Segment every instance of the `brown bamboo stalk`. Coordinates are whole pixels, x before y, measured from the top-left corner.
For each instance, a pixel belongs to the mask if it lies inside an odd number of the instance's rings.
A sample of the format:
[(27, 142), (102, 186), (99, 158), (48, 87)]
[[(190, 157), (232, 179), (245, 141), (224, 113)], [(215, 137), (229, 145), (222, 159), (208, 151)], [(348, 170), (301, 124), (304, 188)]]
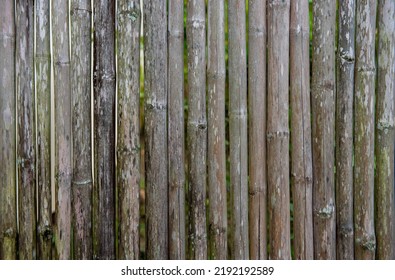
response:
[(334, 135), (335, 123), (335, 49), (336, 1), (315, 0), (313, 3), (313, 31), (312, 54), (312, 83), (311, 81), (312, 121), (313, 171), (313, 183), (314, 187), (313, 198), (314, 259), (336, 259), (336, 253), (335, 194), (334, 175), (334, 157), (335, 153), (334, 149), (335, 133)]
[(188, 153), (188, 179), (190, 202), (189, 210), (190, 216), (189, 240), (190, 256), (191, 259), (207, 259), (207, 253), (206, 210), (205, 208), (206, 194), (206, 180), (207, 136), (206, 101), (206, 70), (205, 47), (206, 38), (205, 19), (205, 0), (189, 0), (187, 6), (187, 28), (186, 32), (187, 36), (188, 56), (188, 107), (189, 105), (187, 132)]
[(36, 258), (36, 220), (35, 197), (36, 186), (35, 153), (35, 108), (34, 75), (33, 50), (34, 46), (34, 5), (33, 1), (27, 0), (16, 1), (16, 78), (18, 117), (17, 155), (18, 177), (18, 199), (19, 215), (18, 253), (20, 259), (31, 260)]
[(233, 243), (232, 258), (237, 259), (249, 259), (248, 222), (248, 161), (247, 138), (247, 96), (246, 51), (246, 23), (245, 0), (231, 0), (228, 2), (229, 56), (229, 88), (230, 110), (229, 114), (230, 122), (230, 172), (232, 211), (233, 218), (232, 219)]
[(1, 78), (0, 89), (0, 110), (1, 114), (0, 121), (0, 161), (2, 165), (0, 169), (0, 259), (16, 259), (16, 254), (17, 221), (16, 200), (16, 168), (15, 164), (16, 160), (16, 116), (15, 77), (15, 16), (14, 11), (15, 7), (14, 0), (7, 0), (2, 2), (0, 10), (0, 74)]
[(313, 259), (314, 255), (313, 235), (312, 188), (312, 159), (311, 136), (310, 105), (310, 70), (309, 47), (309, 8), (307, 0), (296, 0), (291, 2), (290, 11), (291, 15), (290, 20), (290, 87), (291, 125), (291, 143), (292, 147), (291, 156), (291, 185), (292, 189), (294, 213), (293, 217), (294, 249), (294, 259)]
[(353, 213), (353, 109), (354, 87), (355, 41), (355, 0), (339, 1), (339, 29), (337, 63), (337, 87), (336, 110), (336, 209), (336, 247), (337, 259), (354, 259), (354, 236)]
[(167, 16), (166, 1), (143, 1), (144, 21), (144, 45), (145, 79), (144, 83), (145, 95), (144, 113), (145, 119), (145, 160), (146, 206), (146, 221), (147, 255), (147, 259), (168, 259), (168, 191), (167, 126), (167, 69)]
[(266, 1), (262, 0), (248, 0), (248, 6), (249, 28), (248, 32), (249, 44), (248, 67), (248, 99), (249, 121), (249, 221), (250, 259), (267, 259), (267, 231), (266, 226), (267, 222), (266, 215), (267, 202), (266, 151), (266, 45)]
[(355, 259), (375, 259), (376, 241), (374, 227), (374, 111), (375, 77), (376, 73), (375, 64), (375, 41), (376, 11), (377, 1), (371, 0), (361, 0), (356, 2), (356, 56), (355, 79), (355, 88), (354, 143), (355, 147), (354, 162), (354, 213), (355, 235)]
[(377, 84), (376, 107), (376, 147), (375, 151), (376, 159), (375, 188), (375, 224), (377, 243), (376, 259), (395, 259), (394, 240), (394, 174), (394, 112), (395, 68), (395, 25), (394, 21), (395, 17), (395, 1), (381, 0), (378, 3), (378, 67)]
[(55, 228), (54, 232), (55, 236), (55, 259), (70, 259), (71, 225), (71, 182), (72, 176), (71, 163), (71, 140), (71, 99), (70, 76), (69, 43), (68, 6), (68, 2), (61, 0), (53, 0), (52, 5), (53, 55), (54, 63), (54, 83), (55, 105), (55, 202), (56, 212)]
[(289, 33), (290, 1), (285, 1), (271, 0), (268, 4), (268, 75), (267, 118), (267, 163), (268, 195), (270, 255), (270, 259), (291, 259), (290, 232), (290, 211), (289, 206), (290, 202), (289, 185), (289, 138), (288, 115), (289, 106), (288, 102), (289, 58)]
[(110, 0), (94, 1), (94, 77), (93, 81), (94, 91), (94, 167), (95, 173), (94, 208), (94, 240), (94, 257), (101, 259), (115, 259), (115, 105), (115, 94), (116, 90), (115, 73), (115, 1)]
[(37, 205), (38, 209), (37, 226), (37, 259), (51, 259), (53, 229), (52, 229), (51, 188), (51, 176), (50, 172), (51, 168), (50, 155), (51, 96), (51, 78), (50, 74), (51, 68), (50, 39), (50, 0), (36, 0), (36, 36), (35, 73), (37, 104), (37, 176)]
[(227, 222), (226, 165), (225, 142), (225, 81), (226, 77), (225, 54), (225, 40), (224, 1), (208, 1), (208, 53), (207, 78), (208, 104), (208, 152), (207, 156), (208, 164), (208, 181), (209, 203), (209, 254), (211, 259), (226, 259), (227, 255)]
[(184, 115), (184, 20), (184, 1), (180, 0), (169, 0), (168, 25), (168, 46), (169, 50), (168, 57), (169, 64), (168, 75), (168, 97), (169, 101), (168, 120), (168, 132), (169, 188), (169, 259), (185, 259), (185, 237), (185, 172)]
[(139, 198), (140, 176), (140, 112), (139, 108), (140, 92), (140, 0), (128, 1), (130, 0), (119, 0), (117, 3), (118, 65), (118, 122), (117, 155), (117, 178), (119, 209), (119, 246), (118, 259), (139, 259)]
[(72, 222), (74, 259), (92, 259), (93, 255), (92, 248), (92, 173), (91, 138), (91, 33), (91, 16), (92, 12), (90, 0), (72, 0), (70, 13), (71, 17), (71, 80), (72, 102), (73, 164), (72, 201)]

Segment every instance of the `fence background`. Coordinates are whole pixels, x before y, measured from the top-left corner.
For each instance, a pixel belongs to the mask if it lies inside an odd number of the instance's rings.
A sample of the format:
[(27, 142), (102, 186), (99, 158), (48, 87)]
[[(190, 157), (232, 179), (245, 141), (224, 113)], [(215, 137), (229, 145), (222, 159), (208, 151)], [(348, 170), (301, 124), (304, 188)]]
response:
[(394, 166), (395, 0), (343, 0), (337, 1), (309, 0), (209, 0), (169, 1), (111, 0), (2, 0), (0, 7), (0, 259), (341, 259), (395, 259)]

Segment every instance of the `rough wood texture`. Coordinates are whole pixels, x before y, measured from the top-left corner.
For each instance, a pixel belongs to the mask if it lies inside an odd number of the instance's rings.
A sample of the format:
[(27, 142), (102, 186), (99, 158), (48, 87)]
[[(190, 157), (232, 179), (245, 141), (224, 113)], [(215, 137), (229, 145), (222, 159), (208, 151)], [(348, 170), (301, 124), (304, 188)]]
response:
[(290, 34), (290, 87), (291, 125), (291, 143), (292, 147), (291, 156), (291, 181), (293, 204), (294, 259), (302, 259), (313, 259), (314, 255), (313, 235), (312, 188), (312, 161), (310, 105), (310, 70), (309, 47), (309, 8), (307, 0), (295, 0), (291, 1)]
[(395, 1), (387, 0), (380, 0), (378, 7), (378, 65), (376, 107), (376, 147), (375, 151), (376, 159), (375, 188), (375, 225), (377, 241), (376, 259), (395, 259), (394, 238), (394, 178), (394, 107), (395, 73), (395, 25), (394, 21), (395, 17)]
[(140, 110), (139, 106), (140, 96), (140, 23), (141, 19), (140, 14), (140, 0), (120, 0), (117, 2), (118, 66), (118, 123), (117, 156), (117, 177), (119, 212), (119, 246), (118, 259), (139, 259), (139, 197), (140, 175)]
[(116, 89), (115, 76), (115, 1), (109, 0), (102, 0), (94, 2), (94, 75), (93, 79), (94, 91), (94, 149), (95, 157), (94, 161), (95, 179), (94, 200), (95, 198), (94, 220), (95, 224), (94, 229), (94, 257), (100, 259), (115, 259), (115, 104), (115, 93)]
[(187, 25), (188, 67), (188, 104), (189, 108), (187, 129), (188, 157), (188, 182), (190, 202), (189, 209), (190, 224), (189, 233), (189, 249), (190, 259), (207, 259), (207, 253), (206, 210), (205, 208), (206, 196), (206, 174), (207, 140), (206, 98), (206, 64), (205, 45), (206, 39), (205, 16), (205, 0), (189, 0), (187, 6)]
[(37, 179), (37, 206), (38, 210), (37, 225), (37, 259), (51, 259), (53, 229), (52, 229), (51, 188), (51, 182), (50, 141), (51, 109), (51, 78), (50, 74), (51, 68), (50, 39), (50, 5), (49, 0), (36, 0), (36, 42), (35, 65), (35, 72), (37, 112)]
[(168, 120), (168, 139), (169, 197), (169, 259), (186, 259), (185, 248), (186, 244), (185, 225), (185, 167), (184, 162), (185, 158), (184, 129), (184, 1), (180, 0), (171, 0), (169, 3), (168, 22), (168, 43), (169, 51), (168, 56), (169, 66), (168, 73), (168, 97), (169, 101)]
[(34, 8), (33, 1), (27, 0), (16, 1), (16, 90), (18, 113), (17, 159), (18, 173), (18, 205), (19, 209), (18, 220), (19, 224), (18, 239), (18, 251), (19, 259), (26, 260), (31, 260), (36, 258), (36, 220), (35, 197), (36, 186), (35, 153), (35, 105), (34, 82), (34, 65), (33, 61), (34, 39)]
[(288, 113), (289, 107), (288, 102), (289, 44), (289, 33), (290, 1), (269, 1), (268, 6), (268, 92), (267, 101), (268, 107), (267, 134), (267, 154), (268, 168), (267, 172), (268, 184), (268, 199), (270, 250), (270, 259), (291, 259), (290, 233), (290, 212), (289, 205), (290, 201), (289, 186), (289, 140)]
[(74, 259), (92, 259), (93, 255), (92, 248), (92, 166), (91, 143), (91, 34), (91, 16), (92, 12), (90, 0), (72, 0), (70, 13), (71, 17), (71, 74), (72, 108), (73, 158), (72, 204), (72, 222)]
[(207, 77), (208, 107), (208, 152), (207, 156), (208, 164), (208, 183), (209, 205), (209, 253), (210, 259), (219, 259), (223, 260), (227, 258), (227, 214), (226, 165), (225, 142), (225, 81), (226, 77), (225, 54), (225, 23), (224, 19), (225, 15), (224, 5), (224, 1), (208, 1), (208, 54)]
[(375, 39), (376, 11), (377, 1), (371, 0), (361, 0), (356, 2), (356, 56), (355, 79), (355, 90), (354, 143), (355, 147), (354, 160), (354, 213), (355, 235), (355, 259), (375, 259), (376, 242), (374, 226), (374, 111), (375, 77), (376, 73), (375, 64)]
[(337, 88), (336, 111), (336, 209), (336, 249), (337, 259), (354, 259), (354, 235), (353, 212), (353, 127), (354, 81), (355, 47), (355, 0), (339, 1), (339, 30), (337, 60)]
[(266, 150), (266, 44), (266, 1), (262, 0), (250, 0), (248, 3), (249, 7), (248, 11), (249, 23), (248, 37), (249, 41), (248, 72), (248, 96), (249, 124), (249, 228), (249, 237), (250, 243), (249, 247), (251, 259), (267, 259), (267, 232), (266, 225), (267, 221), (266, 216), (267, 203)]
[(145, 93), (144, 113), (145, 119), (145, 163), (146, 205), (146, 225), (147, 259), (168, 259), (168, 188), (167, 125), (167, 58), (167, 22), (166, 1), (143, 1), (144, 21), (144, 45), (145, 79), (144, 83)]
[(16, 112), (15, 79), (15, 29), (14, 0), (6, 0), (2, 2), (0, 13), (0, 103), (0, 161), (2, 165), (0, 169), (0, 259), (16, 259), (17, 216), (16, 205), (16, 168), (15, 164), (16, 160), (16, 123), (15, 116)]
[(336, 253), (335, 194), (334, 173), (334, 146), (335, 136), (334, 132), (335, 126), (335, 36), (336, 10), (336, 1), (316, 0), (313, 3), (313, 31), (312, 54), (312, 80), (311, 84), (312, 118), (312, 125), (313, 169), (313, 183), (314, 187), (313, 196), (314, 259), (336, 259)]

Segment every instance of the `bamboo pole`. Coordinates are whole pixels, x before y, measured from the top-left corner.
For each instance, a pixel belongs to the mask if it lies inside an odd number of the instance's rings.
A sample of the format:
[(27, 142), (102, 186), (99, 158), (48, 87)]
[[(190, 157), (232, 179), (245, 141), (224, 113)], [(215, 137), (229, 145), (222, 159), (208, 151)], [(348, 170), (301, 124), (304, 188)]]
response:
[(313, 183), (314, 187), (313, 196), (314, 259), (336, 259), (335, 198), (334, 171), (334, 146), (335, 136), (334, 132), (335, 124), (335, 49), (336, 1), (317, 0), (313, 2), (313, 31), (312, 54), (312, 74), (311, 91), (312, 99), (312, 124), (313, 168)]
[(95, 185), (94, 196), (94, 213), (93, 222), (95, 223), (94, 230), (94, 257), (101, 259), (115, 259), (115, 147), (115, 95), (116, 91), (115, 74), (115, 1), (108, 0), (94, 1), (94, 85), (94, 154)]
[(139, 198), (140, 176), (140, 108), (139, 109), (140, 92), (140, 0), (129, 1), (127, 0), (119, 0), (117, 3), (118, 65), (118, 122), (117, 155), (117, 178), (119, 209), (119, 251), (118, 255), (119, 259), (139, 259)]
[(34, 5), (33, 1), (27, 0), (16, 1), (16, 78), (18, 117), (17, 141), (18, 191), (19, 222), (18, 243), (18, 251), (19, 259), (28, 260), (36, 259), (36, 220), (35, 197), (36, 186), (35, 153), (35, 107), (34, 74), (33, 52), (34, 44)]
[(336, 215), (336, 247), (337, 259), (354, 259), (354, 236), (353, 213), (353, 109), (354, 87), (355, 41), (355, 0), (339, 1), (339, 31), (338, 44), (337, 67), (337, 87), (336, 110), (336, 206), (337, 210)]
[(91, 16), (92, 12), (90, 0), (72, 0), (70, 13), (71, 17), (71, 80), (72, 102), (73, 164), (72, 201), (72, 222), (74, 259), (92, 259), (93, 255), (92, 248), (92, 173), (91, 138), (91, 33)]
[(376, 73), (375, 64), (375, 40), (376, 10), (377, 2), (373, 0), (362, 0), (356, 2), (356, 56), (355, 79), (355, 88), (354, 143), (355, 147), (354, 160), (354, 213), (355, 235), (355, 259), (374, 259), (376, 246), (376, 241), (374, 227), (374, 111), (375, 77)]
[(395, 73), (395, 26), (394, 22), (395, 16), (395, 1), (385, 0), (380, 0), (378, 3), (378, 65), (376, 107), (376, 147), (375, 151), (376, 159), (375, 188), (375, 226), (377, 237), (377, 246), (376, 259), (395, 259), (394, 241), (394, 180), (394, 107)]
[(206, 184), (207, 130), (206, 107), (206, 74), (205, 43), (206, 39), (205, 20), (205, 0), (189, 0), (187, 6), (187, 27), (186, 31), (187, 35), (188, 57), (188, 107), (189, 105), (187, 132), (187, 139), (189, 155), (188, 170), (189, 191), (190, 203), (189, 209), (190, 217), (189, 239), (190, 259), (207, 259), (207, 253), (206, 212), (205, 206), (206, 198)]
[(224, 1), (209, 1), (208, 4), (208, 58), (207, 73), (208, 111), (208, 152), (207, 156), (208, 164), (208, 181), (209, 203), (209, 255), (211, 259), (221, 259), (223, 260), (227, 258), (227, 214), (226, 165), (225, 142), (225, 82), (226, 78), (225, 53), (225, 40)]
[(36, 0), (36, 36), (35, 73), (36, 85), (37, 107), (37, 167), (38, 171), (37, 176), (38, 213), (37, 222), (37, 259), (51, 259), (53, 229), (52, 229), (51, 188), (51, 182), (50, 141), (51, 109), (51, 89), (50, 78), (51, 65), (50, 42), (50, 0)]
[(55, 259), (70, 259), (71, 225), (71, 182), (72, 176), (71, 163), (71, 140), (71, 99), (70, 76), (69, 43), (68, 10), (68, 5), (67, 1), (55, 0), (52, 3), (52, 20), (53, 42), (54, 76), (55, 112), (55, 202), (56, 212), (55, 228), (54, 232), (55, 236)]
[(267, 204), (266, 200), (267, 196), (266, 153), (266, 63), (266, 1), (262, 0), (248, 0), (249, 7), (248, 11), (249, 23), (248, 29), (249, 39), (248, 72), (248, 99), (249, 121), (249, 221), (250, 259), (267, 259), (267, 231), (266, 226), (267, 222), (266, 215)]
[(4, 0), (0, 10), (0, 74), (1, 78), (0, 89), (0, 110), (1, 114), (0, 123), (0, 161), (2, 165), (0, 171), (0, 259), (16, 259), (16, 253), (17, 220), (16, 203), (16, 168), (15, 164), (16, 160), (16, 112), (15, 79), (15, 27), (14, 0)]
[(313, 251), (314, 247), (313, 242), (312, 181), (312, 158), (311, 137), (310, 104), (310, 70), (309, 47), (309, 8), (307, 0), (291, 1), (290, 12), (291, 12), (290, 23), (290, 87), (291, 125), (291, 143), (292, 147), (291, 156), (291, 185), (292, 189), (294, 213), (293, 217), (294, 249), (294, 259), (313, 259), (314, 255)]
[(168, 162), (167, 155), (167, 77), (167, 24), (166, 1), (143, 1), (144, 21), (144, 45), (145, 79), (144, 83), (145, 93), (144, 115), (145, 119), (145, 150), (146, 216), (147, 259), (168, 259), (168, 171), (167, 166)]
[(168, 120), (168, 133), (169, 191), (169, 259), (185, 259), (185, 243), (186, 239), (185, 230), (185, 167), (184, 158), (185, 160), (184, 128), (184, 32), (184, 2), (181, 0), (170, 0), (168, 10), (168, 46), (169, 50), (168, 57), (169, 64), (168, 75), (168, 97), (169, 101)]
[(289, 186), (289, 140), (288, 113), (289, 107), (288, 102), (289, 44), (289, 33), (290, 1), (281, 1), (271, 0), (268, 4), (268, 84), (267, 109), (268, 113), (267, 128), (267, 160), (268, 168), (267, 172), (268, 184), (269, 221), (270, 259), (291, 259), (290, 233), (290, 212), (289, 205), (290, 201)]
[(233, 217), (232, 221), (233, 243), (232, 257), (235, 259), (249, 259), (248, 222), (248, 161), (247, 138), (247, 86), (246, 63), (246, 23), (245, 0), (231, 0), (228, 2), (229, 56), (229, 87), (230, 109), (229, 115), (230, 121), (230, 170), (232, 213)]

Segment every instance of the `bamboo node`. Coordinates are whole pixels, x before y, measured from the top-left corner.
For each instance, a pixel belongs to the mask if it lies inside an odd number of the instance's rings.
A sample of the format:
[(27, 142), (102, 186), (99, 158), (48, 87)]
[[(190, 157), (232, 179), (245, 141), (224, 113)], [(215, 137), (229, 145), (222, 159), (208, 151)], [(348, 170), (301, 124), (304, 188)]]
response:
[(7, 229), (3, 232), (3, 236), (6, 238), (14, 238), (15, 236), (15, 230), (14, 232), (13, 228), (9, 228)]
[(160, 111), (168, 109), (167, 108), (167, 104), (162, 102), (151, 101), (147, 101), (146, 106), (147, 109), (150, 110)]
[(140, 18), (140, 10), (136, 8), (137, 9), (129, 9), (123, 10), (118, 13), (119, 16), (122, 16), (128, 18), (133, 22), (134, 22)]
[(275, 131), (273, 132), (268, 132), (267, 135), (267, 141), (272, 141), (274, 139), (288, 138), (289, 136), (289, 131)]
[(52, 240), (53, 232), (50, 226), (47, 225), (45, 226), (40, 230), (39, 231), (40, 235), (42, 236), (43, 240), (48, 241)]
[(360, 243), (361, 247), (365, 250), (371, 251), (374, 252), (376, 248), (376, 243), (375, 236), (373, 235), (368, 235), (370, 236), (365, 236), (361, 239), (357, 239), (357, 242)]
[(377, 125), (377, 129), (381, 131), (384, 131), (386, 134), (390, 129), (391, 131), (394, 127), (394, 124), (395, 123), (381, 120), (379, 121), (378, 121)]
[(335, 211), (335, 208), (332, 202), (325, 207), (317, 211), (317, 216), (323, 219), (330, 219)]
[(72, 182), (73, 184), (78, 186), (91, 184), (92, 183), (92, 179), (88, 178), (90, 179), (80, 180), (76, 180)]

